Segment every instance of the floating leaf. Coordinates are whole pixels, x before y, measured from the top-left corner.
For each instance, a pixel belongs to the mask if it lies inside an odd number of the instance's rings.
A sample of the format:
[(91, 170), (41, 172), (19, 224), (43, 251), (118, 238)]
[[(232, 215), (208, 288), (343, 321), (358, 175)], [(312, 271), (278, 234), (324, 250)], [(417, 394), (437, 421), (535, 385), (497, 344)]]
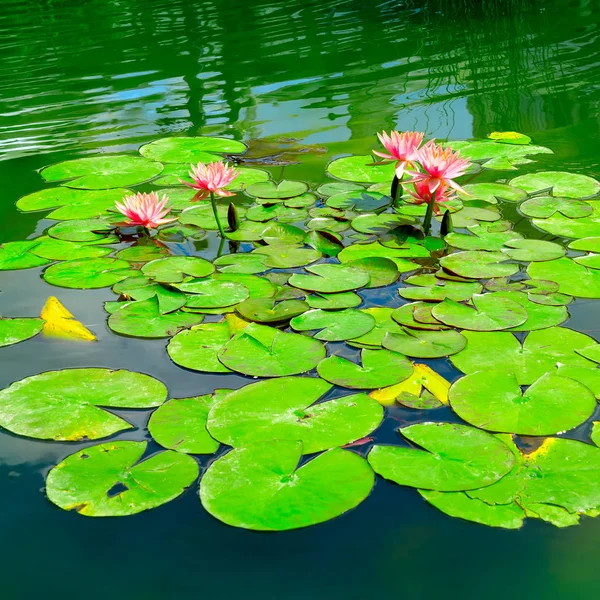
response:
[(0, 270), (16, 270), (32, 268), (45, 265), (52, 261), (45, 258), (40, 257), (30, 252), (39, 244), (34, 240), (32, 241), (25, 241), (9, 242), (4, 244), (0, 244)]
[(329, 264), (319, 264), (305, 269), (313, 275), (293, 274), (289, 280), (289, 284), (295, 287), (313, 292), (324, 293), (336, 293), (348, 291), (360, 288), (368, 284), (370, 280), (369, 274), (363, 270), (356, 269), (347, 265)]
[(376, 473), (401, 485), (440, 491), (460, 491), (479, 488), (494, 483), (510, 471), (514, 465), (515, 459), (508, 446), (494, 436), (469, 426), (446, 423), (422, 423), (400, 429), (401, 434), (411, 442), (423, 448), (423, 450), (394, 446), (375, 446), (369, 453), (368, 460)]
[(527, 193), (523, 190), (517, 187), (507, 185), (498, 183), (477, 183), (464, 185), (463, 189), (467, 191), (469, 196), (459, 193), (459, 197), (463, 200), (468, 200), (479, 199), (491, 203), (496, 204), (498, 200), (503, 200), (511, 202), (518, 202), (527, 198)]
[(554, 327), (546, 329), (530, 332), (522, 345), (511, 332), (476, 332), (466, 331), (462, 334), (467, 338), (467, 347), (462, 351), (452, 356), (450, 360), (458, 369), (468, 374), (478, 371), (486, 371), (500, 368), (506, 372), (515, 374), (520, 385), (530, 385), (545, 374), (553, 372), (558, 364), (591, 368), (596, 365), (575, 352), (594, 343), (593, 339), (581, 333), (562, 327)]
[(362, 298), (353, 292), (340, 292), (342, 293), (328, 294), (313, 294), (306, 297), (306, 301), (310, 308), (328, 310), (334, 310), (348, 308), (352, 308), (358, 306), (362, 303)]
[(549, 196), (537, 196), (522, 203), (519, 208), (521, 212), (527, 216), (543, 219), (546, 219), (558, 213), (570, 219), (575, 219), (585, 217), (592, 213), (592, 208), (588, 203), (581, 201), (568, 198), (564, 198)]
[(219, 361), (217, 356), (219, 352), (231, 338), (232, 333), (226, 321), (218, 323), (205, 323), (180, 332), (171, 339), (167, 347), (167, 351), (171, 359), (180, 366), (194, 370), (213, 373), (227, 373), (231, 371)]
[(495, 292), (493, 296), (506, 298), (521, 305), (527, 311), (527, 320), (520, 325), (509, 329), (511, 331), (529, 331), (547, 328), (558, 325), (565, 321), (569, 316), (566, 308), (562, 306), (543, 305), (531, 301), (529, 296), (522, 292), (512, 291), (506, 292)]
[(217, 308), (232, 306), (249, 298), (249, 290), (242, 284), (237, 282), (214, 279), (210, 278), (195, 279), (174, 285), (180, 290), (189, 294), (186, 303), (187, 307), (200, 309)]
[(257, 248), (252, 254), (253, 256), (260, 255), (264, 265), (273, 268), (292, 268), (304, 266), (321, 258), (321, 253), (313, 249), (290, 245), (276, 244)]
[(73, 260), (54, 264), (47, 268), (44, 274), (44, 278), (49, 284), (61, 287), (79, 289), (89, 289), (109, 287), (128, 277), (136, 274), (127, 261), (110, 258)]
[(559, 171), (546, 171), (519, 176), (510, 181), (510, 185), (521, 188), (530, 194), (551, 189), (554, 197), (583, 198), (593, 196), (600, 192), (600, 183), (593, 178), (583, 175)]
[(218, 355), (219, 360), (229, 369), (248, 375), (258, 377), (277, 377), (300, 374), (309, 371), (314, 368), (325, 355), (325, 349), (321, 343), (308, 337), (296, 334), (282, 332), (267, 326), (251, 324), (235, 335), (223, 348)]
[(432, 369), (427, 365), (418, 363), (414, 365), (416, 375), (418, 376), (421, 383), (441, 404), (448, 405), (449, 403), (448, 394), (449, 396), (450, 383), (443, 377)]
[(551, 261), (530, 264), (527, 270), (528, 275), (532, 278), (554, 281), (560, 285), (559, 289), (561, 293), (584, 298), (600, 298), (600, 270), (587, 268), (586, 266), (578, 264), (568, 257), (564, 257), (559, 259)]
[(366, 334), (374, 328), (375, 320), (370, 314), (350, 308), (338, 311), (310, 310), (293, 318), (290, 324), (294, 330), (301, 331), (320, 330), (313, 335), (317, 339), (324, 341), (341, 341), (362, 336)]
[(73, 242), (91, 242), (97, 244), (109, 244), (116, 243), (120, 240), (112, 233), (112, 226), (105, 220), (97, 218), (92, 219), (72, 220), (56, 223), (47, 232), (50, 237), (61, 240)]
[(582, 384), (572, 379), (549, 374), (545, 374), (533, 383), (526, 391), (522, 392), (515, 376), (500, 369), (495, 371), (480, 371), (466, 376), (454, 383), (450, 391), (450, 401), (453, 409), (462, 419), (475, 426), (487, 430), (525, 435), (551, 435), (577, 427), (591, 416), (596, 407), (596, 401), (592, 393)]
[(498, 295), (494, 294), (475, 294), (472, 299), (473, 307), (458, 303), (448, 299), (435, 306), (432, 311), (432, 315), (441, 322), (454, 327), (478, 331), (494, 331), (519, 326), (527, 320), (527, 312), (520, 304), (515, 302), (508, 297)]
[(392, 318), (397, 322), (409, 328), (436, 331), (450, 328), (436, 319), (432, 314), (432, 310), (436, 305), (424, 302), (413, 302), (415, 303), (405, 304), (392, 312)]
[(213, 454), (219, 447), (219, 442), (212, 438), (206, 427), (208, 415), (213, 399), (210, 395), (196, 397), (172, 399), (160, 406), (151, 416), (148, 425), (149, 432), (157, 443), (166, 448), (189, 454)]
[(160, 312), (164, 314), (177, 310), (185, 305), (187, 299), (186, 295), (175, 289), (156, 282), (148, 277), (142, 276), (134, 276), (123, 280), (114, 285), (113, 290), (115, 293), (123, 295), (129, 299), (138, 300), (146, 300), (156, 296), (159, 304)]
[(163, 283), (176, 283), (181, 282), (187, 277), (196, 277), (200, 278), (205, 277), (214, 272), (214, 266), (206, 260), (199, 257), (183, 256), (172, 256), (152, 261), (142, 267), (142, 273), (151, 278)]
[(437, 302), (448, 298), (457, 302), (469, 300), (473, 295), (481, 292), (481, 285), (477, 282), (460, 282), (446, 281), (439, 279), (434, 274), (422, 274), (408, 277), (404, 282), (419, 287), (399, 288), (398, 292), (400, 296), (406, 299), (413, 300), (433, 301)]
[(512, 275), (518, 271), (518, 265), (505, 263), (507, 257), (500, 252), (468, 251), (463, 252), (458, 252), (441, 258), (440, 263), (444, 269), (462, 277), (477, 278), (481, 278), (504, 277)]
[(346, 191), (331, 196), (327, 201), (325, 205), (343, 210), (349, 210), (359, 212), (375, 212), (386, 208), (391, 203), (391, 198), (383, 194), (375, 192), (368, 192), (362, 189), (358, 190)]
[(421, 358), (437, 358), (447, 356), (461, 351), (466, 345), (467, 341), (465, 337), (455, 330), (449, 330), (445, 331), (408, 331), (401, 333), (388, 333), (384, 338), (382, 344), (384, 348), (409, 356)]
[(295, 197), (305, 193), (308, 189), (308, 185), (303, 182), (284, 180), (278, 183), (269, 181), (254, 183), (246, 187), (246, 193), (251, 196), (268, 199), (283, 199)]
[(488, 137), (493, 140), (505, 143), (521, 145), (530, 143), (532, 139), (528, 136), (517, 132), (494, 132), (490, 133)]
[(590, 201), (583, 203), (591, 207), (592, 211), (589, 215), (581, 218), (570, 218), (558, 213), (551, 217), (543, 219), (533, 219), (533, 223), (540, 229), (557, 236), (572, 238), (581, 238), (592, 237), (600, 235), (600, 207), (597, 202)]
[(304, 240), (306, 244), (312, 247), (316, 250), (327, 256), (337, 256), (343, 248), (343, 244), (340, 236), (330, 231), (316, 230), (315, 231), (311, 231), (306, 234)]
[(86, 341), (93, 341), (97, 340), (96, 336), (86, 328), (83, 324), (76, 320), (73, 316), (60, 302), (56, 297), (51, 296), (47, 300), (42, 310), (40, 315), (43, 320), (43, 331), (46, 336), (56, 337), (70, 339), (76, 339)]
[(369, 495), (374, 483), (374, 475), (366, 460), (355, 453), (336, 448), (320, 455), (298, 468), (298, 464), (303, 451), (301, 442), (289, 441), (270, 441), (235, 449), (211, 464), (201, 481), (200, 498), (205, 509), (213, 516), (229, 525), (257, 530), (286, 530), (309, 526), (332, 519), (357, 506)]
[(11, 432), (33, 438), (72, 441), (87, 439), (98, 439), (132, 427), (128, 422), (99, 407), (114, 408), (146, 408), (158, 406), (166, 400), (167, 390), (162, 383), (147, 375), (122, 370), (114, 371), (96, 368), (86, 368), (45, 372), (14, 383), (0, 392), (0, 425)]
[(340, 158), (335, 160), (328, 165), (327, 170), (329, 174), (336, 178), (353, 182), (375, 183), (384, 182), (391, 182), (394, 176), (394, 165), (390, 163), (386, 165), (374, 165), (373, 156), (352, 156)]
[(337, 194), (348, 192), (353, 192), (360, 191), (364, 189), (361, 185), (353, 183), (347, 182), (333, 182), (331, 183), (327, 183), (322, 185), (317, 188), (317, 193), (323, 196), (333, 196)]
[(368, 284), (364, 287), (369, 288), (384, 287), (393, 283), (398, 279), (399, 275), (398, 267), (394, 261), (390, 259), (382, 257), (368, 257), (344, 263), (351, 268), (361, 270), (369, 274), (370, 279)]
[(588, 252), (600, 253), (600, 237), (587, 237), (589, 238), (584, 238), (573, 241), (568, 246), (569, 249)]
[(218, 258), (213, 262), (219, 271), (230, 274), (252, 274), (261, 273), (267, 270), (268, 266), (265, 264), (267, 257), (257, 254), (229, 254)]
[(328, 381), (342, 387), (358, 389), (374, 389), (393, 385), (408, 378), (413, 371), (413, 364), (402, 355), (388, 350), (374, 350), (366, 348), (361, 351), (361, 365), (356, 364), (344, 358), (337, 356), (331, 356), (323, 360), (318, 364), (317, 369), (319, 376)]
[(104, 155), (93, 157), (77, 159), (59, 163), (42, 169), (41, 174), (45, 180), (51, 182), (67, 180), (65, 187), (83, 189), (101, 189), (114, 188), (135, 185), (156, 177), (163, 169), (163, 165), (158, 162), (154, 162), (145, 158), (125, 155)]
[(512, 231), (507, 231), (491, 232), (476, 226), (471, 226), (470, 231), (476, 235), (469, 235), (457, 233), (449, 233), (444, 239), (449, 245), (462, 250), (475, 250), (498, 251), (502, 250), (505, 243), (520, 237), (520, 235)]
[(246, 145), (238, 141), (226, 138), (197, 136), (199, 137), (174, 137), (162, 138), (140, 147), (140, 154), (147, 158), (166, 163), (191, 163), (206, 162), (202, 159), (204, 153), (221, 153), (234, 154), (243, 153), (246, 149)]
[(352, 346), (370, 348), (382, 347), (382, 343), (385, 336), (388, 332), (393, 333), (402, 332), (402, 328), (391, 318), (395, 309), (384, 307), (373, 307), (360, 310), (362, 312), (371, 316), (375, 319), (375, 327), (369, 332), (364, 335), (348, 341), (347, 343)]
[(0, 317), (0, 347), (9, 346), (31, 338), (38, 334), (42, 329), (44, 324), (41, 319), (33, 318), (4, 318)]
[(304, 453), (310, 454), (346, 444), (367, 435), (379, 426), (383, 417), (383, 409), (365, 394), (357, 394), (317, 403), (318, 399), (333, 387), (320, 379), (305, 377), (285, 377), (251, 384), (228, 394), (211, 409), (208, 419), (208, 428), (212, 436), (228, 445), (236, 447), (271, 440), (302, 441)]
[(429, 258), (430, 254), (428, 250), (423, 246), (415, 244), (407, 244), (407, 248), (391, 248), (384, 246), (378, 242), (367, 244), (356, 244), (346, 247), (338, 256), (339, 262), (344, 263), (364, 258), (379, 257), (387, 258), (395, 262), (400, 272), (406, 272), (411, 270), (415, 270), (418, 266), (405, 259), (412, 258)]
[(245, 320), (267, 323), (273, 323), (287, 321), (309, 310), (309, 306), (306, 302), (298, 300), (286, 300), (281, 302), (277, 302), (272, 298), (250, 298), (239, 304), (236, 309)]
[(132, 263), (144, 263), (161, 258), (169, 254), (168, 249), (163, 247), (151, 245), (137, 245), (121, 250), (116, 253), (116, 258), (122, 259)]
[(565, 255), (565, 249), (558, 244), (551, 242), (541, 240), (513, 239), (505, 243), (506, 248), (502, 249), (502, 252), (512, 259), (527, 262), (539, 262), (548, 261), (560, 258)]
[(42, 258), (50, 260), (74, 260), (88, 258), (96, 258), (103, 257), (114, 251), (112, 247), (96, 246), (89, 242), (79, 243), (50, 238), (51, 237), (43, 236), (35, 240), (36, 244), (29, 249), (30, 253)]
[(109, 443), (88, 447), (69, 456), (50, 471), (46, 483), (46, 490), (49, 500), (64, 510), (74, 510), (85, 516), (97, 517), (133, 515), (165, 504), (180, 495), (198, 477), (198, 465), (194, 459), (186, 455), (171, 451), (162, 452), (140, 461), (147, 447), (146, 442), (118, 441)]

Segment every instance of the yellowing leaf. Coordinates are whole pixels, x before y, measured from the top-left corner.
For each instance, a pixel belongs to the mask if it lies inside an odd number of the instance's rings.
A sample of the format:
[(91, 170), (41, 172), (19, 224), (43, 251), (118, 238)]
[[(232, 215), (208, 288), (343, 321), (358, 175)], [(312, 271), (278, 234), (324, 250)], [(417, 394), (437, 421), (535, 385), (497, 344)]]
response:
[(232, 335), (239, 332), (250, 324), (249, 322), (241, 318), (234, 314), (225, 314), (225, 320), (229, 328)]
[(96, 341), (97, 337), (78, 321), (73, 316), (60, 302), (56, 297), (49, 297), (44, 306), (40, 316), (44, 320), (43, 333), (48, 336), (69, 339), (75, 339), (87, 341)]
[(406, 380), (394, 385), (376, 390), (375, 390), (368, 395), (384, 406), (388, 406), (392, 405), (397, 397), (404, 392), (409, 393), (417, 397), (421, 394), (422, 386), (421, 381), (422, 375), (415, 370), (411, 376)]
[(519, 144), (528, 144), (532, 139), (527, 135), (512, 131), (507, 132), (493, 132), (487, 136), (491, 139), (500, 141), (508, 143)]
[(446, 405), (449, 403), (448, 394), (451, 384), (439, 374), (434, 371), (428, 366), (424, 364), (415, 364), (415, 371), (420, 376), (422, 385), (430, 392), (441, 402)]

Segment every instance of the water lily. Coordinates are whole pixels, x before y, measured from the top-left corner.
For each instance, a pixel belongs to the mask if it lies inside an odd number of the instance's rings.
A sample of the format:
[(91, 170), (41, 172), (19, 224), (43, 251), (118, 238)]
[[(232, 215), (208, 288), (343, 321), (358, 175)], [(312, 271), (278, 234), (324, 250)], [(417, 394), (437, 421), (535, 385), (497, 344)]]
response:
[(193, 200), (199, 200), (207, 197), (211, 193), (222, 197), (233, 196), (234, 194), (224, 189), (227, 186), (238, 177), (239, 173), (234, 168), (225, 163), (218, 161), (207, 164), (190, 165), (191, 171), (188, 173), (193, 183), (180, 180), (185, 185), (199, 191)]
[(374, 164), (383, 164), (391, 161), (396, 163), (395, 171), (398, 179), (402, 178), (407, 167), (414, 167), (414, 163), (418, 158), (418, 150), (423, 140), (424, 134), (419, 132), (405, 132), (391, 131), (389, 135), (385, 131), (377, 134), (380, 141), (388, 153), (379, 152), (374, 150), (373, 153), (385, 160)]
[(440, 210), (439, 205), (447, 202), (455, 197), (454, 192), (450, 187), (445, 184), (440, 184), (436, 191), (432, 192), (427, 181), (423, 180), (414, 183), (414, 192), (409, 191), (408, 193), (414, 198), (413, 203), (418, 205), (426, 203), (428, 204), (433, 201), (433, 210), (435, 214), (440, 214)]
[(417, 159), (424, 172), (414, 171), (408, 173), (414, 178), (407, 183), (417, 183), (424, 182), (428, 186), (430, 191), (434, 192), (443, 184), (467, 195), (469, 194), (455, 182), (454, 179), (463, 175), (471, 163), (468, 159), (460, 157), (459, 151), (455, 152), (450, 148), (444, 148), (431, 140), (417, 151)]
[(156, 192), (150, 193), (139, 193), (125, 197), (122, 203), (116, 202), (116, 208), (120, 212), (127, 218), (127, 221), (118, 224), (122, 226), (141, 226), (147, 229), (151, 229), (176, 220), (176, 218), (165, 219), (171, 209), (167, 207), (168, 198), (164, 193), (161, 200)]

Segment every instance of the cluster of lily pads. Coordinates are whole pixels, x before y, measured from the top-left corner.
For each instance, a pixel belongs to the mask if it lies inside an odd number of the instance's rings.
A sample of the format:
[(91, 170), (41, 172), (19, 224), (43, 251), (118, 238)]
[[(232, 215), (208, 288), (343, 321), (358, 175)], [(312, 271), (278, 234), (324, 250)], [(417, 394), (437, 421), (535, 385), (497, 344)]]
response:
[[(284, 530), (323, 522), (356, 507), (371, 493), (377, 475), (413, 489), (446, 514), (492, 526), (518, 528), (528, 516), (564, 526), (577, 523), (581, 515), (597, 516), (600, 505), (600, 426), (594, 423), (590, 443), (555, 436), (590, 421), (600, 397), (600, 343), (564, 326), (572, 298), (600, 298), (600, 183), (586, 175), (549, 171), (510, 176), (518, 167), (551, 150), (533, 145), (527, 135), (508, 133), (450, 145), (474, 163), (461, 183), (466, 193), (445, 204), (453, 223), (438, 237), (423, 234), (419, 224), (428, 207), (391, 193), (394, 164), (375, 164), (370, 156), (344, 156), (328, 164), (329, 181), (312, 189), (305, 181), (273, 180), (271, 174), (244, 161), (245, 145), (232, 139), (206, 137), (166, 137), (141, 147), (140, 156), (106, 155), (58, 163), (40, 171), (45, 181), (57, 184), (19, 199), (20, 211), (42, 211), (52, 223), (41, 237), (0, 245), (0, 270), (44, 267), (43, 278), (52, 286), (82, 289), (111, 287), (117, 297), (105, 303), (109, 328), (118, 335), (169, 339), (165, 349), (174, 364), (201, 373), (235, 373), (259, 379), (236, 390), (218, 389), (206, 396), (168, 399), (166, 386), (148, 374), (93, 368), (47, 372), (21, 380), (0, 391), (0, 426), (16, 434), (46, 440), (100, 440), (133, 427), (108, 409), (151, 409), (148, 432), (165, 450), (146, 457), (146, 442), (111, 440), (73, 453), (48, 473), (48, 498), (61, 508), (90, 516), (124, 516), (153, 508), (174, 499), (199, 478), (196, 455), (216, 455), (200, 479), (200, 501), (210, 514), (230, 525), (259, 530)], [(208, 202), (194, 202), (194, 191), (180, 184), (187, 179), (190, 162), (236, 161), (240, 176), (227, 188), (237, 194), (217, 210), (229, 228), (216, 256), (209, 256), (206, 241), (219, 228)], [(115, 202), (139, 185), (167, 194), (175, 220), (152, 233), (119, 228)], [(426, 412), (424, 422), (399, 429), (398, 445), (373, 445), (371, 436), (393, 403)], [(42, 332), (44, 319), (0, 319), (0, 347), (23, 341)], [(513, 207), (540, 232), (535, 239), (524, 238), (502, 214)], [(452, 386), (435, 371), (435, 360), (448, 358), (463, 375)], [(434, 409), (448, 405), (465, 424), (437, 422)], [(527, 453), (521, 436), (537, 436), (537, 450)], [(567, 244), (541, 239), (545, 234), (570, 240)], [(472, 177), (497, 178), (502, 180), (472, 184)]]

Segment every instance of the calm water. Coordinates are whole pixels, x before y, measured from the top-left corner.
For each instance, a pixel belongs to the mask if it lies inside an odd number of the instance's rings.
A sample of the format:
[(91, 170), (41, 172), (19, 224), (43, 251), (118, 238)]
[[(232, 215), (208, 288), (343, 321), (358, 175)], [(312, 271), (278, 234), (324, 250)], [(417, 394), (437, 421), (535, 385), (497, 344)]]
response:
[[(540, 164), (600, 177), (600, 40), (598, 33), (599, 0), (474, 0), (475, 9), (465, 0), (363, 2), (291, 0), (3, 0), (0, 16), (0, 242), (23, 239), (48, 226), (36, 215), (19, 215), (13, 205), (18, 197), (43, 187), (35, 170), (60, 160), (94, 153), (136, 150), (142, 142), (177, 133), (229, 135), (253, 143), (255, 153), (263, 155), (298, 148), (293, 139), (312, 147), (310, 153), (286, 155), (302, 162), (287, 168), (285, 177), (321, 181), (327, 160), (342, 153), (367, 152), (373, 145), (373, 133), (384, 128), (419, 129), (438, 138), (483, 137), (493, 130), (519, 130), (556, 152)], [(452, 519), (425, 504), (416, 493), (382, 481), (357, 511), (323, 525), (289, 533), (261, 534), (225, 527), (200, 508), (195, 489), (158, 510), (123, 519), (88, 519), (58, 510), (43, 496), (44, 477), (49, 468), (74, 450), (74, 445), (30, 441), (0, 432), (0, 500), (2, 597), (9, 599), (109, 598), (156, 599), (195, 597), (303, 600), (357, 600), (369, 597), (504, 599), (509, 592), (538, 598), (589, 599), (598, 597), (597, 572), (600, 556), (600, 518), (563, 531), (533, 520), (518, 532), (499, 531)], [(6, 316), (35, 316), (48, 295), (55, 294), (101, 339), (98, 344), (85, 346), (40, 339), (0, 350), (0, 386), (44, 370), (81, 366), (123, 367), (151, 373), (167, 383), (173, 397), (203, 394), (225, 384), (222, 378), (185, 371), (170, 364), (164, 352), (165, 341), (131, 341), (107, 332), (102, 302), (113, 297), (109, 290), (81, 291), (48, 287), (37, 270), (0, 274), (0, 312)], [(596, 304), (578, 302), (567, 325), (600, 337)], [(394, 409), (377, 438), (390, 441), (399, 423), (426, 419), (423, 413)], [(145, 416), (126, 414), (139, 428), (125, 439), (145, 439)], [(232, 376), (226, 383), (237, 388), (247, 381)], [(449, 365), (443, 374), (457, 377)]]

